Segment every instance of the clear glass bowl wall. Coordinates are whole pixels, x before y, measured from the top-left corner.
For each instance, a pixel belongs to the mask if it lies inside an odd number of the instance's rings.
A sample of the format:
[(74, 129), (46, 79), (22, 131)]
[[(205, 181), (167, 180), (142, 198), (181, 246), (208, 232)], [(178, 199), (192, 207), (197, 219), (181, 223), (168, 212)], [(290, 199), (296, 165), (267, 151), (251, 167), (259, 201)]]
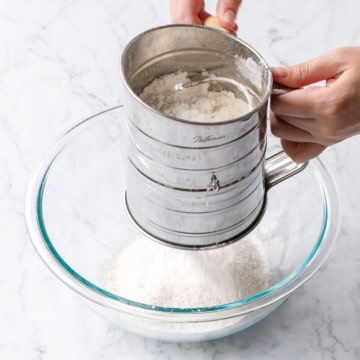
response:
[[(90, 300), (88, 304), (110, 320), (125, 328), (143, 335), (171, 341), (207, 340), (231, 334), (250, 326), (269, 314), (292, 293), (315, 273), (324, 262), (336, 237), (339, 225), (339, 207), (336, 187), (324, 165), (317, 159), (312, 161), (304, 171), (270, 189), (268, 193), (267, 206), (264, 217), (250, 235), (260, 238), (267, 254), (270, 270), (268, 287), (265, 291), (232, 303), (206, 308), (173, 308), (157, 307), (152, 304), (138, 303), (103, 289), (101, 285), (101, 270), (104, 263), (122, 243), (138, 235), (138, 231), (128, 217), (124, 205), (126, 162), (126, 141), (123, 123), (125, 115), (124, 108), (120, 106), (105, 111), (86, 120), (65, 134), (35, 168), (29, 182), (26, 201), (26, 219), (30, 236), (39, 255), (57, 277), (75, 291)], [(269, 137), (268, 153), (272, 154), (279, 149), (278, 141)]]

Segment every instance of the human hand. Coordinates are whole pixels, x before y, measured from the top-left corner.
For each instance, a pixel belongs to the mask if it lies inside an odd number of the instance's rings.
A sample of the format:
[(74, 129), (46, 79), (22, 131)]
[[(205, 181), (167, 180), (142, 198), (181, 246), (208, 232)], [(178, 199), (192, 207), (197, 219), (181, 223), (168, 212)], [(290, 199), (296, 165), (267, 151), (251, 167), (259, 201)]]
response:
[(271, 101), (271, 130), (275, 136), (280, 137), (284, 151), (296, 162), (303, 162), (317, 156), (328, 146), (339, 142), (347, 138), (360, 133), (360, 47), (349, 47), (336, 49), (321, 56), (295, 66), (272, 68), (273, 80), (291, 87), (301, 87), (324, 80), (327, 82), (324, 86), (313, 86), (292, 91), (284, 95), (273, 97)]
[[(185, 23), (198, 24), (202, 25), (207, 17), (212, 15), (205, 11), (205, 0), (170, 0), (170, 9), (171, 21), (174, 23)], [(237, 12), (242, 0), (218, 0), (216, 11), (216, 13), (221, 25), (230, 31), (231, 33), (236, 34), (237, 29), (237, 25), (235, 21)]]

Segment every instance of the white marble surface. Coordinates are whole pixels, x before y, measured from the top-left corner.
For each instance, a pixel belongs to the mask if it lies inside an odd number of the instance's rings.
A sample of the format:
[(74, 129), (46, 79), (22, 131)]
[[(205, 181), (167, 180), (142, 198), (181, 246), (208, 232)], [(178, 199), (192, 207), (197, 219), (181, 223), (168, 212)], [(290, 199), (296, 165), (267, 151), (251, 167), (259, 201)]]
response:
[[(203, 343), (165, 343), (140, 337), (113, 327), (89, 309), (85, 300), (70, 290), (51, 274), (36, 254), (27, 234), (23, 211), (26, 182), (35, 163), (64, 131), (84, 118), (108, 106), (123, 102), (119, 73), (119, 59), (126, 42), (145, 29), (169, 23), (168, 0), (135, 1), (113, 0), (96, 1), (92, 0), (1, 0), (0, 11), (0, 236), (2, 248), (0, 252), (0, 359), (52, 360), (57, 359), (254, 359), (332, 359), (341, 360), (360, 359), (360, 162), (358, 156), (360, 149), (360, 137), (352, 138), (327, 150), (321, 157), (333, 174), (338, 185), (342, 211), (342, 219), (339, 238), (325, 266), (269, 317), (251, 328), (229, 338)], [(336, 46), (360, 45), (359, 1), (353, 0), (298, 0), (290, 1), (246, 0), (243, 5), (238, 18), (240, 36), (260, 51), (271, 65), (295, 63), (320, 54)], [(216, 1), (208, 1), (208, 10), (214, 9)]]

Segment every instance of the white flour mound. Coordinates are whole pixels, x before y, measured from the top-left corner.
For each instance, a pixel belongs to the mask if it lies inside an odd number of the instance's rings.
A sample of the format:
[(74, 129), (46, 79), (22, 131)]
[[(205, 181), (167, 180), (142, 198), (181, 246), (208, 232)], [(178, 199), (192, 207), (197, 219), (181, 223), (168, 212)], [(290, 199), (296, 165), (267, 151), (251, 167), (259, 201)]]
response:
[(154, 80), (146, 87), (140, 95), (140, 97), (146, 104), (163, 113), (181, 119), (196, 122), (217, 122), (226, 121), (238, 118), (249, 112), (253, 107), (240, 98), (236, 97), (233, 92), (227, 90), (219, 91), (209, 91), (209, 83), (200, 84), (195, 86), (185, 88), (179, 91), (175, 90), (175, 86), (179, 84), (187, 84), (191, 82), (187, 77), (187, 72), (178, 72), (165, 75)]
[(143, 236), (139, 236), (124, 243), (113, 255), (104, 266), (102, 274), (102, 284), (105, 289), (124, 298), (153, 306), (185, 308), (192, 308), (214, 306), (224, 304), (245, 298), (265, 290), (268, 284), (268, 271), (266, 254), (262, 244), (257, 238), (249, 236), (230, 245), (212, 250), (185, 250), (175, 249), (153, 241)]

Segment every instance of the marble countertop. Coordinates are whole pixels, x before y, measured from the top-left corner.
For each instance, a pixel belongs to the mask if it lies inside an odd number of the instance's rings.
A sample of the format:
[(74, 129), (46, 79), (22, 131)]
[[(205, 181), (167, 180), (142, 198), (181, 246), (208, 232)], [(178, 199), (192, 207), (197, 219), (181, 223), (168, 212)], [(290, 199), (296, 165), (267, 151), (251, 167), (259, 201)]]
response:
[[(277, 310), (258, 324), (240, 333), (220, 340), (198, 343), (166, 343), (141, 337), (116, 328), (90, 310), (83, 299), (61, 283), (51, 274), (35, 252), (27, 233), (24, 217), (24, 196), (28, 177), (35, 163), (64, 132), (84, 118), (109, 106), (122, 103), (122, 92), (119, 71), (119, 58), (124, 47), (130, 39), (144, 30), (169, 23), (168, 0), (129, 1), (119, 0), (50, 0), (3, 0), (0, 13), (0, 236), (2, 247), (0, 254), (0, 360), (103, 359), (205, 359), (281, 359), (341, 360), (360, 359), (360, 179), (360, 140), (358, 136), (329, 148), (320, 157), (332, 173), (338, 186), (342, 213), (339, 237), (327, 262), (313, 278), (304, 285)], [(238, 16), (239, 36), (255, 47), (271, 65), (292, 64), (318, 55), (335, 47), (360, 44), (359, 2), (355, 0), (279, 1), (246, 0)], [(207, 1), (209, 12), (215, 8), (216, 1)]]

